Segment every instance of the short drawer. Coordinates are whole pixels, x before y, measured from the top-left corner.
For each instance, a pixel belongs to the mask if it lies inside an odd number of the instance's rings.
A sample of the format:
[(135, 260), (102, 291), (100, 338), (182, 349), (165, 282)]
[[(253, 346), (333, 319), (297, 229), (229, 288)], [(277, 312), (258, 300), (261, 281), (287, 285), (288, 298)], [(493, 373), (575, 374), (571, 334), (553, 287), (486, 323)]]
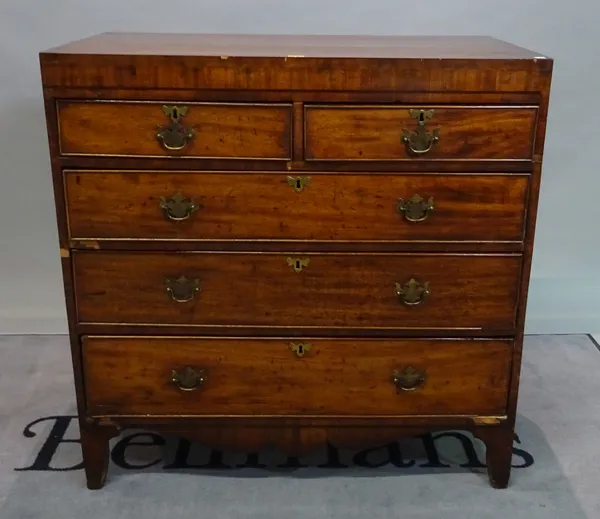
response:
[(317, 415), (329, 416), (374, 415), (387, 416), (410, 415), (505, 415), (512, 346), (512, 341), (497, 340), (286, 339), (207, 339), (184, 337), (156, 338), (130, 338), (86, 337), (83, 341), (83, 367), (88, 413), (92, 415), (218, 415), (222, 416)]
[(230, 326), (400, 328), (447, 329), (460, 328), (513, 330), (522, 256), (514, 254), (465, 255), (461, 254), (352, 254), (314, 253), (310, 254), (211, 252), (165, 253), (89, 251), (75, 251), (73, 255), (74, 278), (79, 321), (97, 323), (166, 324), (200, 326)]
[(438, 106), (428, 107), (406, 106), (331, 106), (308, 105), (305, 109), (305, 159), (315, 161), (353, 161), (476, 160), (531, 160), (537, 114), (537, 107), (456, 107)]
[(388, 175), (372, 173), (360, 174), (341, 173), (300, 175), (283, 173), (142, 172), (138, 171), (66, 171), (65, 176), (69, 229), (71, 239), (90, 239), (274, 240), (402, 242), (422, 241), (467, 242), (522, 241), (528, 182), (527, 175)]
[(105, 101), (57, 101), (60, 152), (64, 155), (90, 155), (163, 157), (174, 156), (200, 158), (248, 159), (289, 159), (291, 155), (291, 105), (283, 104), (168, 103)]

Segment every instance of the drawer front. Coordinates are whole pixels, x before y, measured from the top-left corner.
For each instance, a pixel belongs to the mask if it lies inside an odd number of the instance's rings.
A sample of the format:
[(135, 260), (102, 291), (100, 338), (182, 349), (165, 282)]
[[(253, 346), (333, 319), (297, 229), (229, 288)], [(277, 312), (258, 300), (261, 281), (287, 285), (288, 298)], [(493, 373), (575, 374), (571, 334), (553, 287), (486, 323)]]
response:
[(521, 257), (515, 254), (494, 255), (424, 254), (296, 254), (274, 253), (135, 253), (81, 251), (73, 253), (78, 315), (81, 322), (111, 323), (251, 326), (438, 328), (512, 329), (514, 325)]
[(305, 160), (399, 161), (411, 160), (531, 160), (532, 154), (537, 113), (536, 107), (431, 107), (397, 106), (307, 106), (305, 110)]
[(174, 105), (167, 103), (141, 102), (75, 102), (66, 101), (57, 103), (61, 154), (66, 155), (92, 155), (160, 157), (175, 156), (203, 158), (291, 159), (291, 105), (276, 105), (197, 103), (177, 104), (177, 109), (173, 112)]
[(83, 364), (88, 412), (94, 415), (331, 415), (505, 415), (512, 345), (510, 341), (490, 340), (288, 339), (268, 339), (122, 338), (90, 337), (83, 340)]
[(516, 175), (428, 175), (336, 174), (288, 175), (284, 173), (225, 173), (68, 171), (65, 178), (70, 238), (111, 239), (249, 240), (366, 241), (522, 241), (528, 177)]

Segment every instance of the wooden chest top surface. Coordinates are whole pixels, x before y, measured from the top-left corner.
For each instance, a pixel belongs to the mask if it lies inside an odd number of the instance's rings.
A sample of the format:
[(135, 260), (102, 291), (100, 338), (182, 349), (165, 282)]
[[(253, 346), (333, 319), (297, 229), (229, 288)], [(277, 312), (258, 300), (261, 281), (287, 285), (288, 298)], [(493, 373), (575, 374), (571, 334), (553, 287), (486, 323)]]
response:
[(351, 57), (360, 58), (441, 59), (549, 59), (538, 53), (488, 36), (397, 36), (345, 35), (282, 35), (204, 34), (136, 33), (117, 33), (100, 34), (47, 50), (44, 54), (115, 54), (171, 56), (186, 56), (275, 57), (298, 56), (321, 58)]
[(195, 88), (269, 90), (377, 91), (420, 90), (495, 92), (537, 92), (544, 91), (553, 59), (494, 38), (479, 36), (332, 36), (133, 33), (104, 33), (41, 52), (42, 80), (45, 87), (160, 88)]

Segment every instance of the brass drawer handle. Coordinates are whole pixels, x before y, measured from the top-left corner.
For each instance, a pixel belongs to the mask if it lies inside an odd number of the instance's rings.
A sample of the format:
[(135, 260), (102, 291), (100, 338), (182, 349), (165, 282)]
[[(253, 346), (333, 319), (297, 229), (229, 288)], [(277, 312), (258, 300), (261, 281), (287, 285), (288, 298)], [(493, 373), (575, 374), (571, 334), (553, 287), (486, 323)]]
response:
[(160, 200), (160, 207), (164, 212), (165, 216), (170, 220), (178, 222), (186, 220), (195, 212), (199, 209), (198, 204), (192, 199), (187, 198), (181, 194), (178, 193), (169, 198), (161, 197)]
[(426, 376), (425, 372), (411, 366), (407, 366), (401, 370), (394, 370), (392, 376), (392, 380), (397, 389), (397, 390), (408, 391), (413, 391), (423, 386), (425, 382)]
[(200, 289), (199, 283), (199, 279), (189, 279), (183, 275), (177, 278), (165, 278), (165, 287), (167, 292), (173, 300), (179, 303), (183, 303), (191, 301)]
[(402, 214), (407, 221), (412, 222), (421, 222), (425, 220), (434, 209), (434, 201), (433, 196), (426, 200), (418, 194), (414, 194), (409, 200), (398, 199), (397, 204), (397, 211)]
[(415, 306), (421, 304), (430, 295), (429, 282), (421, 283), (412, 278), (403, 284), (397, 283), (395, 284), (396, 290), (396, 296), (405, 304), (409, 306)]
[(187, 366), (181, 369), (176, 369), (172, 370), (172, 382), (182, 391), (193, 391), (204, 385), (206, 378), (205, 370), (196, 370), (189, 366)]
[(193, 129), (185, 126), (181, 121), (183, 117), (188, 113), (188, 106), (176, 106), (164, 105), (162, 109), (165, 115), (170, 118), (170, 123), (166, 126), (158, 126), (158, 132), (156, 136), (158, 140), (164, 148), (170, 151), (179, 151), (185, 148), (189, 141), (194, 137), (195, 133)]
[(299, 357), (303, 357), (306, 354), (311, 350), (311, 343), (301, 343), (303, 342), (298, 343), (290, 342), (289, 345), (290, 349)]
[(297, 192), (301, 192), (310, 184), (311, 178), (310, 176), (299, 176), (295, 177), (291, 176), (287, 176), (287, 181), (289, 186), (293, 188)]
[(436, 128), (429, 134), (425, 126), (428, 121), (432, 119), (435, 112), (433, 109), (429, 110), (420, 110), (410, 109), (409, 113), (411, 117), (417, 120), (417, 126), (416, 130), (412, 131), (405, 129), (403, 131), (403, 140), (407, 145), (411, 153), (419, 155), (428, 153), (439, 139), (439, 128)]

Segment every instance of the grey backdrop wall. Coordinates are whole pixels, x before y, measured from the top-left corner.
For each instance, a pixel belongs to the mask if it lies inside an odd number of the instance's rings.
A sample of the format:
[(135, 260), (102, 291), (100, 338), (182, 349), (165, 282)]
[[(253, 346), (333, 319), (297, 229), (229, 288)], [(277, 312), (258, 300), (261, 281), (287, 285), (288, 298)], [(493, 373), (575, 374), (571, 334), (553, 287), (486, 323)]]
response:
[(599, 10), (594, 0), (503, 0), (429, 0), (421, 2), (394, 0), (165, 0), (0, 0), (0, 333), (65, 333), (66, 327), (44, 120), (39, 78), (38, 51), (99, 32), (114, 31), (327, 34), (486, 34), (510, 41), (556, 58), (527, 324), (527, 332), (591, 332), (600, 330), (599, 205), (600, 170), (597, 157), (600, 144), (600, 47)]

